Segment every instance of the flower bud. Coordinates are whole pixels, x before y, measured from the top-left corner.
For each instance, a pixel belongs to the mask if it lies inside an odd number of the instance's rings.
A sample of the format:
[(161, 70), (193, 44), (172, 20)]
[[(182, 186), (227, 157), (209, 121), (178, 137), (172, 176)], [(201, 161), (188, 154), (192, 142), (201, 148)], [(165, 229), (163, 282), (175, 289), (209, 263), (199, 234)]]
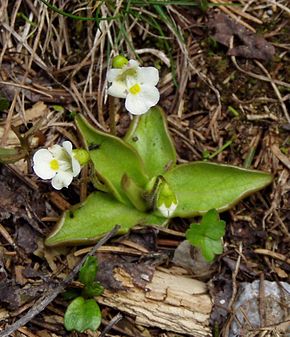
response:
[(113, 68), (117, 68), (121, 69), (122, 68), (126, 65), (127, 65), (129, 61), (122, 55), (117, 55), (117, 56), (113, 58), (112, 63)]
[(163, 177), (161, 184), (160, 183), (158, 194), (157, 192), (156, 202), (155, 206), (164, 217), (169, 218), (172, 216), (177, 206), (177, 199), (175, 194), (172, 190), (169, 185), (165, 180)]
[(73, 156), (80, 164), (82, 166), (88, 163), (90, 159), (90, 157), (89, 152), (84, 149), (74, 149), (73, 152)]

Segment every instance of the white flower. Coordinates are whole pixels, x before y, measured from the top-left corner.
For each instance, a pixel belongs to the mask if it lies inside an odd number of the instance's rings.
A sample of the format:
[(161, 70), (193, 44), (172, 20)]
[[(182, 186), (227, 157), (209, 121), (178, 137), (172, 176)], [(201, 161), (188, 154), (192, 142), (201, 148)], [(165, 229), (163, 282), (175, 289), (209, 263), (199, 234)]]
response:
[(159, 80), (159, 71), (154, 67), (140, 67), (138, 61), (130, 60), (125, 66), (120, 69), (111, 69), (108, 73), (107, 80), (112, 83), (108, 90), (109, 94), (115, 97), (126, 99), (125, 104), (126, 109), (132, 114), (137, 115), (146, 113), (150, 108), (158, 103), (160, 96), (159, 92), (156, 86)]
[(72, 181), (80, 172), (81, 167), (78, 161), (74, 158), (72, 150), (72, 143), (68, 141), (64, 141), (62, 146), (56, 144), (51, 147), (47, 149), (41, 149), (36, 152), (33, 157), (33, 168), (35, 172), (40, 178), (45, 179), (52, 179), (52, 185), (55, 189), (59, 190), (64, 187), (68, 187)]

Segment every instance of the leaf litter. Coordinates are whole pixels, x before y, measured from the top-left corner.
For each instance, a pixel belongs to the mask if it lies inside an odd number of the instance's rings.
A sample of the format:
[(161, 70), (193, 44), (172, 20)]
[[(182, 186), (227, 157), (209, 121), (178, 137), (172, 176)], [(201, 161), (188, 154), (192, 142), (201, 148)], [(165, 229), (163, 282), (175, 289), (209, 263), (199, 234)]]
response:
[[(289, 281), (289, 264), (271, 254), (276, 252), (289, 259), (289, 170), (287, 158), (289, 154), (289, 124), (281, 108), (281, 100), (289, 108), (289, 28), (289, 16), (284, 8), (287, 2), (255, 1), (250, 3), (240, 0), (239, 4), (247, 13), (255, 15), (262, 23), (256, 23), (242, 16), (244, 22), (255, 27), (257, 34), (247, 30), (241, 22), (231, 18), (231, 5), (226, 13), (221, 6), (217, 14), (209, 12), (205, 15), (196, 7), (169, 6), (166, 11), (181, 31), (187, 32), (184, 45), (178, 37), (178, 31), (169, 23), (162, 27), (172, 45), (171, 55), (166, 47), (166, 38), (154, 38), (161, 33), (150, 26), (146, 27), (129, 17), (124, 21), (137, 52), (146, 45), (162, 50), (167, 57), (174, 60), (175, 72), (171, 72), (156, 53), (142, 51), (142, 60), (149, 64), (156, 63), (160, 65), (162, 81), (160, 87), (162, 95), (161, 105), (167, 111), (171, 134), (174, 138), (180, 162), (203, 159), (205, 153), (215, 154), (213, 161), (268, 170), (275, 175), (274, 183), (263, 192), (246, 199), (229, 212), (221, 214), (227, 225), (223, 255), (213, 264), (205, 280), (212, 280), (211, 292), (215, 305), (212, 316), (212, 327), (218, 327), (218, 331), (226, 332), (226, 321), (230, 320), (234, 289), (238, 291), (240, 282), (251, 282), (262, 274), (269, 281)], [(3, 144), (12, 126), (25, 127), (45, 116), (45, 120), (40, 129), (43, 138), (32, 144), (32, 152), (40, 145), (48, 146), (67, 138), (78, 144), (70, 116), (71, 111), (80, 111), (101, 129), (110, 129), (109, 113), (104, 100), (104, 83), (107, 64), (104, 46), (114, 49), (106, 32), (120, 41), (119, 47), (133, 55), (129, 41), (115, 35), (125, 27), (118, 21), (100, 22), (100, 32), (93, 22), (73, 24), (69, 19), (59, 16), (38, 3), (33, 7), (29, 1), (3, 1), (0, 6), (0, 12), (4, 13), (0, 41), (2, 49), (0, 94), (8, 98), (12, 107), (0, 112), (0, 132)], [(61, 282), (70, 272), (68, 261), (80, 261), (74, 257), (75, 248), (50, 252), (40, 243), (53, 225), (61, 210), (48, 185), (37, 181), (30, 173), (30, 165), (24, 164), (13, 170), (2, 166), (0, 174), (0, 216), (2, 228), (0, 232), (0, 268), (1, 310), (0, 330), (4, 330), (16, 318), (22, 317), (35, 300), (50, 293), (56, 282)], [(174, 233), (185, 233), (190, 223), (177, 220), (169, 227), (172, 232), (158, 231), (153, 235), (144, 232), (146, 252), (130, 255), (121, 242), (111, 242), (109, 246), (118, 246), (118, 251), (114, 257), (104, 254), (104, 266), (109, 269), (105, 283), (114, 285), (114, 269), (128, 267), (125, 272), (134, 275), (137, 284), (144, 286), (144, 279), (137, 280), (144, 268), (149, 280), (156, 265), (170, 266), (174, 251), (184, 238)], [(66, 303), (60, 297), (31, 321), (26, 327), (28, 334), (37, 336), (66, 335), (60, 324), (47, 323), (53, 311), (63, 317)], [(165, 332), (152, 328), (140, 330), (128, 316), (127, 322), (114, 326), (110, 334), (150, 336), (170, 336), (170, 332)], [(59, 198), (69, 204), (75, 203), (92, 188), (81, 181), (76, 183), (67, 191), (59, 192)], [(116, 132), (124, 134), (128, 125), (128, 115), (114, 101), (109, 104), (116, 109)], [(280, 102), (259, 66), (254, 62), (259, 58), (275, 82), (281, 95)], [(115, 313), (113, 309), (103, 307), (106, 326)], [(102, 12), (117, 15), (121, 7), (114, 10), (103, 3)], [(38, 25), (34, 26), (17, 14), (22, 12)], [(72, 12), (76, 9), (75, 4), (66, 3), (65, 9)], [(211, 42), (212, 38), (229, 48), (226, 53), (222, 47)], [(51, 104), (63, 105), (63, 111), (56, 112)], [(218, 151), (228, 140), (232, 140), (231, 146)], [(147, 9), (141, 8), (141, 15), (148, 15)], [(92, 15), (90, 7), (83, 15)], [(174, 81), (181, 85), (177, 88), (173, 85)], [(257, 248), (264, 248), (262, 255)], [(242, 241), (242, 253), (238, 250)]]

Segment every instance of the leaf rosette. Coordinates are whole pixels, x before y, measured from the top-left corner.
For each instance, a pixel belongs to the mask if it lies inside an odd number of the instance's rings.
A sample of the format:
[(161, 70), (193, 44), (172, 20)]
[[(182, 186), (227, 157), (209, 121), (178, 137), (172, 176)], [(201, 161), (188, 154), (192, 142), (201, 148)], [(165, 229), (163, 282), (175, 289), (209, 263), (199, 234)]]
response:
[[(197, 162), (176, 165), (176, 152), (169, 133), (165, 116), (161, 108), (153, 107), (145, 114), (134, 118), (124, 140), (100, 131), (91, 126), (85, 118), (79, 115), (76, 116), (76, 123), (90, 156), (93, 169), (93, 182), (98, 191), (92, 193), (84, 202), (77, 205), (64, 213), (53, 231), (46, 240), (46, 244), (50, 246), (62, 244), (85, 244), (94, 242), (111, 230), (117, 224), (121, 225), (120, 233), (125, 233), (131, 228), (137, 225), (165, 226), (170, 218), (177, 217), (189, 218), (196, 215), (202, 215), (213, 209), (221, 212), (229, 209), (243, 198), (263, 188), (272, 182), (272, 177), (269, 173), (253, 170), (248, 170), (228, 165), (205, 162)], [(168, 185), (166, 194), (163, 190), (164, 184)], [(159, 203), (163, 207), (161, 213)], [(166, 207), (165, 212), (163, 202)]]

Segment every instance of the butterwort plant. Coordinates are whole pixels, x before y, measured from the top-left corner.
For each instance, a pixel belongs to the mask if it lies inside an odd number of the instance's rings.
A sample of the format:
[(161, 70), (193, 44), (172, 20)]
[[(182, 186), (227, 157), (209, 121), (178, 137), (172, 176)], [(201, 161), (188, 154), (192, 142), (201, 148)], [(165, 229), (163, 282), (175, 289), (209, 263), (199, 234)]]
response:
[[(175, 147), (169, 133), (165, 114), (161, 108), (155, 105), (160, 97), (156, 93), (158, 80), (157, 69), (153, 67), (140, 67), (138, 63), (121, 57), (114, 60), (112, 69), (108, 71), (109, 94), (122, 98), (129, 102), (126, 106), (129, 112), (134, 115), (127, 133), (123, 139), (96, 129), (80, 114), (74, 118), (90, 159), (92, 172), (91, 177), (96, 190), (83, 202), (74, 206), (63, 214), (52, 232), (46, 239), (46, 245), (51, 246), (57, 245), (88, 244), (94, 242), (111, 230), (116, 224), (120, 224), (120, 235), (136, 225), (166, 226), (174, 217), (188, 218), (204, 215), (206, 219), (198, 226), (192, 225), (186, 237), (195, 245), (200, 247), (208, 260), (213, 258), (214, 254), (221, 252), (220, 239), (224, 230), (224, 224), (219, 221), (218, 213), (228, 210), (243, 198), (263, 188), (272, 182), (272, 176), (266, 172), (245, 169), (228, 165), (199, 161), (182, 164), (177, 164)], [(215, 249), (211, 250), (206, 248), (214, 242)], [(193, 231), (197, 231), (197, 239), (192, 239)], [(220, 228), (210, 234), (217, 223)], [(53, 157), (49, 157), (49, 164), (56, 156), (52, 153)], [(70, 174), (74, 174), (71, 165)]]

